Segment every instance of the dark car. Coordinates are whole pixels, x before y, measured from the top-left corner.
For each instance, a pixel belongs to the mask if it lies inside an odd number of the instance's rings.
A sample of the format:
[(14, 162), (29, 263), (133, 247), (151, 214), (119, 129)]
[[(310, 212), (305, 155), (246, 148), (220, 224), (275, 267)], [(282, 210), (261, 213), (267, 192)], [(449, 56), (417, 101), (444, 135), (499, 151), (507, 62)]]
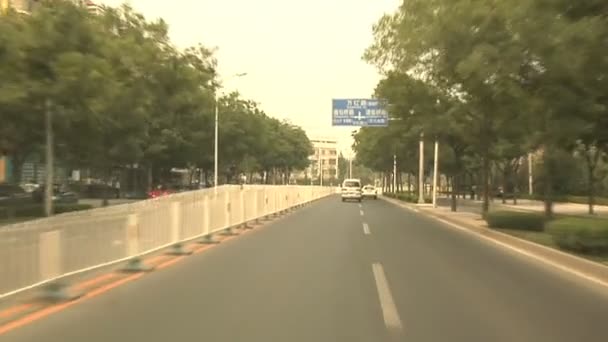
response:
[[(75, 192), (71, 191), (65, 186), (58, 184), (53, 184), (53, 202), (58, 203), (78, 203), (78, 196)], [(35, 202), (40, 203), (44, 202), (45, 190), (45, 185), (41, 185), (39, 188), (32, 192), (32, 195)]]
[(33, 203), (33, 196), (25, 191), (22, 187), (12, 184), (0, 184), (0, 206), (15, 206), (29, 204)]
[(81, 194), (82, 198), (101, 199), (106, 198), (111, 199), (115, 199), (120, 197), (120, 190), (116, 188), (106, 184), (90, 184), (83, 187)]

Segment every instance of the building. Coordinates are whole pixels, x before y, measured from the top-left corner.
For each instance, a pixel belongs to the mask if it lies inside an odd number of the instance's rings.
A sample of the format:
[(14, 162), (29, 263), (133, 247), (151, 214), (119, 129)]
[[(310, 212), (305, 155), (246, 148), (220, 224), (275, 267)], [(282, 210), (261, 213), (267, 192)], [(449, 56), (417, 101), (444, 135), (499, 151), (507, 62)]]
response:
[(86, 7), (88, 11), (92, 14), (96, 15), (100, 15), (104, 11), (102, 6), (99, 5), (94, 3), (93, 1), (88, 0), (85, 0), (81, 1), (81, 4)]
[(0, 0), (0, 8), (4, 13), (8, 8), (12, 8), (19, 12), (26, 13), (31, 12), (34, 7), (40, 0)]
[(324, 182), (329, 182), (336, 181), (339, 175), (338, 164), (338, 159), (339, 157), (337, 141), (332, 139), (313, 139), (311, 142), (315, 153), (309, 157), (310, 163), (309, 167), (296, 177), (300, 180), (306, 180), (310, 182), (318, 183), (322, 175)]
[(8, 161), (6, 157), (1, 157), (0, 155), (0, 183), (7, 182), (8, 182), (9, 173), (8, 166)]

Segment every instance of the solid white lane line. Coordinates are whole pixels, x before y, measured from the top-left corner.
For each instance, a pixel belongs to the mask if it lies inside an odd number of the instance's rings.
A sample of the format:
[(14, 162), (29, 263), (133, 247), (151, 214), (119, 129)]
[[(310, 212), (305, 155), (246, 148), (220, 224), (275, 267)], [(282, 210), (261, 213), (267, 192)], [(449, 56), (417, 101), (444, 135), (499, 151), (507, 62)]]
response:
[(363, 216), (364, 216), (364, 214), (363, 210), (360, 210), (360, 215)]
[(365, 235), (370, 235), (371, 233), (369, 227), (370, 226), (366, 223), (363, 223), (363, 230)]
[(576, 276), (604, 287), (608, 287), (608, 282), (596, 277), (584, 273), (569, 267), (550, 260), (546, 258), (527, 251), (523, 249), (516, 247), (477, 233), (459, 225), (437, 217), (432, 217), (436, 220), (452, 227), (479, 238), (495, 244), (512, 251), (546, 264), (562, 271)]
[(397, 332), (403, 330), (402, 324), (387, 281), (382, 265), (379, 263), (374, 263), (372, 267), (383, 315), (384, 321), (387, 328), (392, 332)]

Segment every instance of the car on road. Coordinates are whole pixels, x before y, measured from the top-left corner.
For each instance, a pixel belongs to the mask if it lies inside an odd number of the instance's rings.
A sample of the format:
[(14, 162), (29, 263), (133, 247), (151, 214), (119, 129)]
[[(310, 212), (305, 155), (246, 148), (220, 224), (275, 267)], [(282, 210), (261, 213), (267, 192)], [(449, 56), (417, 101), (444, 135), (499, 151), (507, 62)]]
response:
[(341, 192), (341, 198), (343, 202), (348, 200), (352, 200), (360, 202), (362, 201), (362, 192), (361, 181), (358, 179), (345, 179), (342, 185)]
[(94, 184), (89, 184), (82, 186), (80, 190), (80, 194), (82, 198), (99, 199), (107, 198), (110, 199), (116, 199), (120, 197), (120, 190), (117, 188), (107, 184), (99, 183)]
[(179, 192), (174, 188), (162, 185), (158, 185), (158, 186), (148, 192), (148, 198), (151, 199), (166, 196)]
[(368, 198), (377, 199), (378, 193), (376, 187), (372, 185), (367, 185), (363, 187), (362, 192), (362, 197), (364, 198)]
[[(53, 203), (70, 204), (74, 204), (78, 203), (79, 198), (76, 192), (72, 191), (67, 185), (57, 184), (53, 184)], [(36, 203), (43, 203), (44, 199), (46, 186), (43, 184), (35, 190), (32, 193), (33, 198)]]
[(22, 205), (29, 204), (33, 203), (33, 199), (32, 194), (27, 192), (21, 187), (19, 185), (3, 183), (4, 184), (0, 184), (0, 206), (17, 206)]

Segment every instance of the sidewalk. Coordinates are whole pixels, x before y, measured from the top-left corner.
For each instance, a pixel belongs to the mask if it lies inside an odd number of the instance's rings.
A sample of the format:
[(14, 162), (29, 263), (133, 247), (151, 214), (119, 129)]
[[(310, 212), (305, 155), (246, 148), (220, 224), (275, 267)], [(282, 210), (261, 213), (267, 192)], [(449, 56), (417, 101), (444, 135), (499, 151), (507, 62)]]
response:
[(608, 288), (608, 265), (593, 261), (568, 253), (507, 234), (496, 230), (490, 229), (478, 213), (470, 212), (451, 212), (449, 206), (434, 208), (430, 204), (418, 205), (404, 202), (393, 199), (382, 197), (382, 199), (394, 204), (436, 219), (455, 228), (467, 231), (479, 238), (487, 240), (526, 257), (531, 260), (536, 260), (550, 266)]
[[(519, 210), (539, 212), (544, 211), (544, 203), (541, 201), (523, 199), (517, 201), (518, 205), (513, 205), (511, 200), (507, 200), (507, 204), (502, 204), (502, 200), (496, 199), (490, 203), (491, 210)], [(554, 212), (559, 214), (578, 215), (588, 216), (588, 205), (575, 203), (554, 203)], [(481, 209), (482, 201), (466, 199), (458, 199), (458, 210), (461, 211), (480, 213)], [(594, 208), (596, 215), (602, 217), (608, 217), (608, 206), (595, 205)], [(438, 198), (438, 205), (442, 208), (449, 208), (452, 200), (446, 197)]]

